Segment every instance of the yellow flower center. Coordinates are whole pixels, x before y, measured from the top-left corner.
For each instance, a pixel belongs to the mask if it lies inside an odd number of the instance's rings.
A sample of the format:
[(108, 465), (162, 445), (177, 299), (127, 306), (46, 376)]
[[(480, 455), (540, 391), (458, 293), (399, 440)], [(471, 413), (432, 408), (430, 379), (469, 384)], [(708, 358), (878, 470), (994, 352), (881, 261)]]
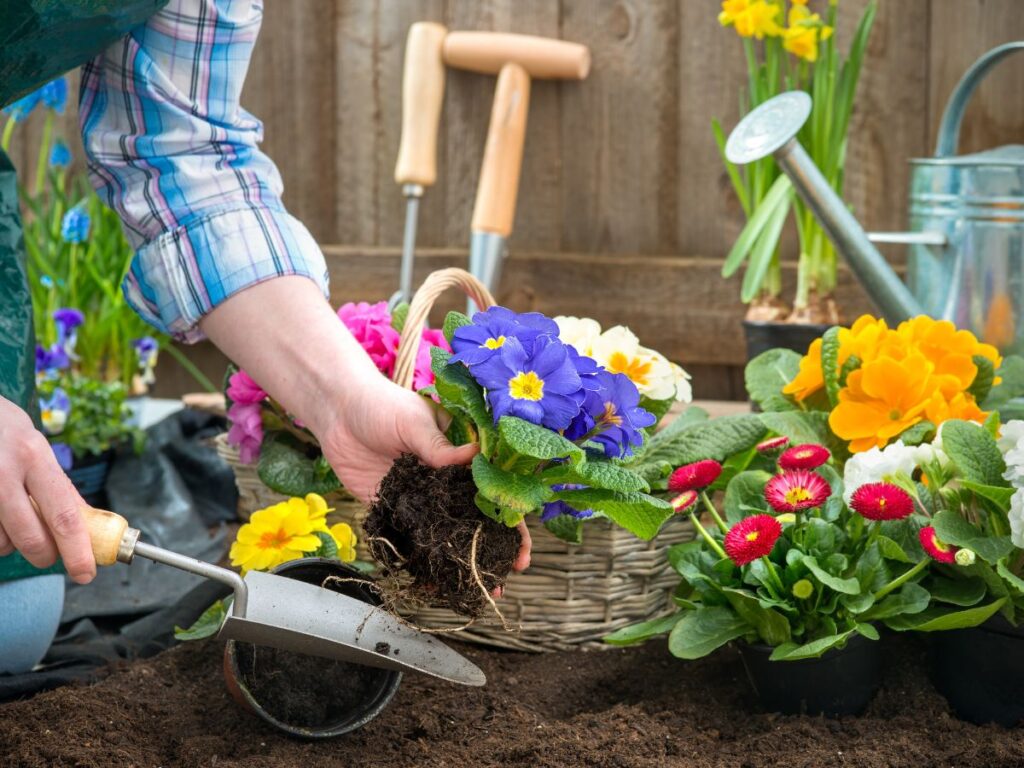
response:
[(878, 499), (877, 504), (880, 509), (884, 509), (887, 503), (887, 500), (883, 497)]
[(544, 381), (538, 377), (536, 373), (532, 371), (519, 373), (509, 381), (509, 392), (510, 396), (516, 399), (535, 401), (541, 400), (543, 396), (544, 385)]
[(752, 542), (756, 541), (759, 537), (759, 531), (752, 531), (747, 534), (745, 538), (748, 542)]
[(807, 500), (811, 498), (811, 493), (804, 487), (797, 486), (790, 489), (785, 493), (785, 500), (792, 505)]
[(933, 535), (932, 540), (933, 545), (940, 551), (946, 552), (950, 551), (950, 547), (936, 536)]
[(600, 419), (601, 423), (607, 425), (618, 426), (622, 424), (623, 420), (621, 416), (617, 414), (615, 403), (609, 401), (605, 403), (605, 409)]
[(638, 357), (631, 357), (621, 352), (615, 352), (610, 355), (607, 366), (608, 372), (625, 374), (631, 381), (639, 387), (647, 386), (652, 365), (651, 361)]
[(282, 527), (275, 531), (267, 531), (261, 534), (260, 538), (256, 545), (260, 549), (282, 549), (290, 543), (291, 537)]
[(496, 338), (488, 338), (485, 342), (483, 346), (488, 349), (493, 350), (501, 348), (504, 344), (507, 338), (503, 335)]

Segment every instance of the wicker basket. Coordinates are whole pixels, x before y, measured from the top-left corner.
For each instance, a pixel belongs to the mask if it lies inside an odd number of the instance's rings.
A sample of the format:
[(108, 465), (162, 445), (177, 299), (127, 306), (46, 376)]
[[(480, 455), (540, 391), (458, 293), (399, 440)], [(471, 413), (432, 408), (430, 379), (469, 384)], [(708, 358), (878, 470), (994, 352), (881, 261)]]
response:
[[(668, 563), (664, 552), (669, 546), (692, 539), (695, 534), (688, 520), (673, 517), (654, 540), (646, 542), (603, 519), (585, 523), (582, 545), (571, 545), (550, 534), (534, 515), (526, 519), (533, 538), (531, 565), (527, 571), (509, 577), (500, 606), (507, 620), (520, 628), (515, 632), (506, 631), (497, 620), (482, 619), (458, 633), (460, 639), (492, 646), (529, 651), (550, 651), (600, 645), (600, 637), (625, 626), (661, 616), (670, 610), (670, 594), (680, 579)], [(414, 296), (402, 337), (393, 379), (402, 386), (410, 388), (419, 336), (434, 301), (449, 287), (460, 287), (482, 310), (494, 304), (493, 298), (475, 278), (460, 269), (447, 269), (431, 274)], [(410, 606), (411, 620), (423, 627), (445, 629), (465, 626), (465, 619), (448, 610), (422, 606)]]
[[(239, 495), (238, 512), (240, 519), (246, 522), (254, 511), (276, 504), (289, 498), (272, 490), (259, 479), (256, 465), (241, 462), (238, 448), (228, 443), (226, 434), (221, 433), (213, 439), (218, 455), (226, 461), (233, 471)], [(344, 490), (339, 490), (324, 497), (332, 511), (328, 516), (328, 522), (332, 524), (342, 522), (349, 524), (357, 534), (357, 546), (356, 550), (358, 559), (366, 561), (373, 560), (362, 538), (362, 524), (368, 512), (364, 505)]]

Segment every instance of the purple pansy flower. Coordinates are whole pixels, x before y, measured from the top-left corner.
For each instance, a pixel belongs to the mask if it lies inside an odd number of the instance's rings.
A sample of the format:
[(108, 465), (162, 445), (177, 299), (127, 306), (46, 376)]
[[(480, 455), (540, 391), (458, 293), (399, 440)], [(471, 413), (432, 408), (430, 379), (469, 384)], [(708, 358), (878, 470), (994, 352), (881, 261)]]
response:
[[(578, 510), (571, 506), (566, 502), (561, 500), (545, 503), (541, 516), (541, 522), (546, 522), (560, 515), (569, 515), (577, 519), (585, 519), (591, 517), (595, 512), (591, 509)], [(556, 491), (569, 490), (583, 490), (586, 486), (575, 484), (557, 484), (552, 486), (552, 490)]]
[(599, 384), (599, 388), (587, 391), (581, 410), (564, 434), (570, 440), (578, 440), (586, 436), (603, 447), (606, 455), (610, 457), (622, 457), (630, 455), (633, 447), (643, 445), (643, 436), (639, 430), (653, 425), (656, 421), (654, 415), (639, 406), (639, 393), (634, 384), (626, 375), (601, 371), (593, 377)]
[(132, 345), (135, 350), (138, 357), (139, 367), (143, 369), (148, 369), (155, 365), (158, 351), (159, 351), (159, 344), (156, 339), (150, 336), (144, 336), (133, 341)]
[(71, 408), (70, 398), (62, 388), (56, 387), (49, 397), (40, 397), (39, 402), (41, 421), (44, 432), (49, 435), (55, 435), (62, 432), (66, 424)]
[(580, 377), (569, 354), (567, 346), (551, 336), (539, 335), (526, 345), (516, 337), (507, 337), (496, 354), (471, 369), (471, 373), (486, 390), (495, 422), (505, 415), (513, 415), (535, 424), (539, 424), (554, 430), (566, 429), (578, 413), (583, 400)]
[(231, 424), (227, 437), (228, 443), (239, 448), (241, 463), (246, 464), (252, 464), (258, 458), (263, 437), (263, 428), (260, 404), (256, 403), (241, 403), (235, 402), (230, 408), (227, 415)]
[(67, 471), (71, 469), (73, 464), (73, 454), (71, 449), (67, 444), (60, 442), (53, 442), (51, 447), (59, 465), (63, 470)]
[(527, 350), (538, 336), (545, 335), (558, 339), (558, 326), (554, 321), (539, 313), (534, 312), (517, 314), (506, 308), (495, 306), (484, 312), (477, 312), (472, 319), (472, 324), (457, 329), (453, 334), (452, 347), (454, 352), (451, 363), (461, 362), (471, 367), (490, 360), (503, 346), (508, 338), (517, 338)]
[(70, 366), (70, 359), (64, 348), (57, 343), (48, 349), (40, 345), (36, 346), (35, 354), (36, 370), (36, 374), (46, 374), (65, 369)]

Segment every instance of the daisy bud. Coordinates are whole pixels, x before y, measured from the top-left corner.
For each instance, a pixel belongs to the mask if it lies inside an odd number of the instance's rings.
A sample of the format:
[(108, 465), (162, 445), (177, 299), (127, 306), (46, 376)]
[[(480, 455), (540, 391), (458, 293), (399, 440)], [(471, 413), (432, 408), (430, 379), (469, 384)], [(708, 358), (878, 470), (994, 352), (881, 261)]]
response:
[(796, 522), (796, 515), (792, 513), (784, 513), (782, 514), (776, 515), (776, 519), (779, 523), (783, 525), (792, 524)]
[(778, 461), (779, 467), (785, 470), (795, 470), (799, 469), (812, 470), (822, 465), (830, 459), (831, 455), (827, 448), (818, 444), (804, 444), (789, 448), (782, 453)]
[(976, 560), (976, 555), (974, 551), (962, 547), (961, 549), (957, 550), (954, 557), (956, 564), (963, 566), (969, 566), (974, 564)]
[(699, 491), (711, 485), (722, 472), (722, 466), (716, 461), (707, 459), (682, 466), (676, 469), (669, 478), (668, 485), (669, 490), (678, 493), (690, 490)]
[(675, 513), (679, 514), (683, 514), (689, 511), (692, 506), (696, 503), (699, 498), (698, 492), (694, 490), (687, 490), (673, 498), (670, 502)]
[(756, 445), (756, 451), (763, 455), (773, 455), (777, 452), (787, 447), (790, 441), (788, 437), (782, 436), (777, 436), (766, 440)]
[(814, 592), (814, 587), (812, 582), (807, 579), (800, 579), (792, 586), (792, 594), (799, 599), (806, 599), (812, 596)]

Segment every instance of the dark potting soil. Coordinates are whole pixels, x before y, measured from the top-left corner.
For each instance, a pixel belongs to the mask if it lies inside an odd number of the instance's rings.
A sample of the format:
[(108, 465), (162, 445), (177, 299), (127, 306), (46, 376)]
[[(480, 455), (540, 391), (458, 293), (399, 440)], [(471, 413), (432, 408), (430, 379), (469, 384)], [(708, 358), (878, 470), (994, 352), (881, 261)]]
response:
[(307, 655), (244, 643), (237, 643), (235, 654), (240, 675), (244, 684), (267, 713), (276, 719), (289, 725), (311, 728), (323, 727), (337, 723), (358, 708), (361, 703), (371, 698), (380, 685), (377, 671), (361, 665), (323, 659)]
[[(449, 607), (457, 613), (471, 617), (479, 616), (489, 604), (478, 581), (483, 583), (488, 593), (503, 585), (512, 568), (520, 546), (520, 533), (481, 514), (474, 500), (476, 492), (470, 468), (458, 465), (431, 470), (411, 455), (404, 455), (397, 460), (382, 481), (376, 498), (364, 523), (364, 529), (376, 560), (392, 570), (400, 569), (412, 577), (412, 589), (421, 600)], [(480, 532), (475, 557), (478, 580), (471, 567), (472, 542), (479, 528)]]
[(725, 649), (697, 663), (675, 660), (658, 640), (640, 648), (533, 655), (458, 647), (485, 670), (490, 682), (484, 688), (467, 688), (416, 675), (406, 675), (395, 699), (381, 715), (360, 730), (334, 740), (308, 742), (289, 738), (237, 706), (227, 693), (220, 673), (222, 644), (214, 640), (186, 644), (151, 659), (117, 669), (97, 685), (59, 688), (26, 701), (0, 706), (0, 766), (7, 768), (119, 767), (232, 768), (534, 767), (649, 768), (676, 766), (691, 768), (814, 768), (851, 765), (860, 768), (1003, 767), (1024, 766), (1024, 730), (974, 726), (955, 719), (927, 678), (924, 641), (899, 635), (886, 641), (883, 687), (862, 716), (835, 720), (764, 713), (754, 703), (737, 652)]

